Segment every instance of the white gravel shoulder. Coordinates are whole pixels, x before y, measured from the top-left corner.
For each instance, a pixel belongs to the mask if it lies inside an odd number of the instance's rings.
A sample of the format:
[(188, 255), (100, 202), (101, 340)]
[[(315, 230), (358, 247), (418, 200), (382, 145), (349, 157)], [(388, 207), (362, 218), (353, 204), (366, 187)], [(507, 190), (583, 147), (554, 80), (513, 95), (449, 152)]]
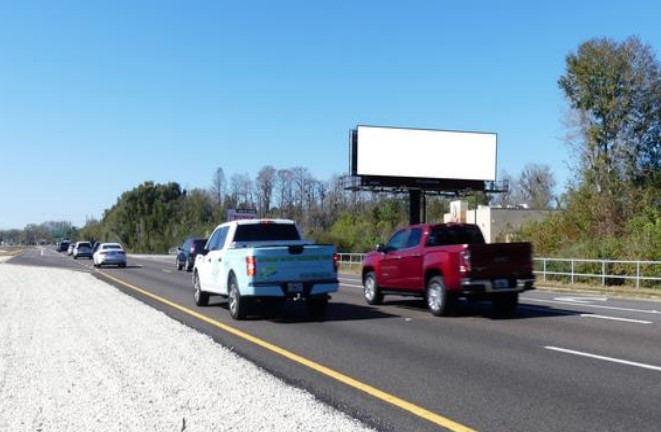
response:
[(291, 387), (216, 343), (210, 338), (170, 318), (86, 273), (67, 270), (20, 266), (0, 263), (0, 431), (316, 431), (369, 431), (366, 426), (316, 399), (307, 392)]

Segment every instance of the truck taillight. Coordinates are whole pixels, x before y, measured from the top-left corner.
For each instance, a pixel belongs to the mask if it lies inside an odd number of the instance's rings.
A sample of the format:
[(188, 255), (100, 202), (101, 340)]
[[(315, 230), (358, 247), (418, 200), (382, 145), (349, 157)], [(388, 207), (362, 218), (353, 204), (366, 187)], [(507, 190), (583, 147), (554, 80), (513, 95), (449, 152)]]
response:
[(334, 271), (337, 272), (339, 271), (339, 255), (338, 253), (334, 253), (333, 257)]
[(471, 271), (471, 261), (470, 263), (471, 256), (469, 251), (462, 251), (460, 254), (460, 259), (459, 268), (460, 272), (465, 273), (467, 273)]
[(250, 256), (246, 257), (246, 266), (247, 276), (253, 277), (256, 273), (256, 261), (254, 256)]

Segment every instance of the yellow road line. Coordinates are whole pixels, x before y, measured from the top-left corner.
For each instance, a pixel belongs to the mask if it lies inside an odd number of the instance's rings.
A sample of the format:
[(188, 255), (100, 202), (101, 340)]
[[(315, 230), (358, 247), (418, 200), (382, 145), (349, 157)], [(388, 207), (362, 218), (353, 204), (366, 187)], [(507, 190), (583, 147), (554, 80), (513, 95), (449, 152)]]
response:
[(230, 326), (210, 318), (178, 304), (103, 272), (99, 271), (101, 275), (122, 285), (198, 319), (280, 355), (290, 360), (305, 366), (383, 401), (398, 407), (430, 422), (448, 429), (454, 432), (476, 432), (475, 430), (388, 393), (383, 391), (301, 356)]

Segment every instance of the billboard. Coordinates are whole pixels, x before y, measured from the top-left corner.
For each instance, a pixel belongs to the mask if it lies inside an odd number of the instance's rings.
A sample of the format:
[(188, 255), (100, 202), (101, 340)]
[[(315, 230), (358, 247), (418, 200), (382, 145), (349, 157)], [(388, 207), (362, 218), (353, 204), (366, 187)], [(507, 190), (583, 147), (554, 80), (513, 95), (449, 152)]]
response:
[(397, 177), (417, 179), (436, 179), (470, 181), (496, 181), (497, 134), (493, 133), (467, 132), (367, 126), (358, 126), (352, 136), (351, 173), (358, 176), (371, 177)]

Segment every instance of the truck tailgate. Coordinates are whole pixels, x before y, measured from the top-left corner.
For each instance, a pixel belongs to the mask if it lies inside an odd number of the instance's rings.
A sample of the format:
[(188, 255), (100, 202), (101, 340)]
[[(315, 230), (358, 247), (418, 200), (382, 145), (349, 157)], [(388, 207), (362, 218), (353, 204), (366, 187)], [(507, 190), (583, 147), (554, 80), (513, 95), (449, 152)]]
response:
[(488, 279), (508, 277), (520, 278), (532, 276), (532, 247), (530, 243), (497, 243), (495, 244), (485, 244), (481, 245), (473, 244), (467, 247), (470, 253), (470, 258), (471, 268), (470, 277)]
[(334, 269), (334, 259), (335, 247), (324, 245), (298, 245), (294, 246), (273, 246), (257, 247), (253, 249), (256, 269), (254, 278), (255, 282), (276, 281), (287, 281), (292, 282), (296, 281), (327, 280), (336, 279), (337, 276)]

